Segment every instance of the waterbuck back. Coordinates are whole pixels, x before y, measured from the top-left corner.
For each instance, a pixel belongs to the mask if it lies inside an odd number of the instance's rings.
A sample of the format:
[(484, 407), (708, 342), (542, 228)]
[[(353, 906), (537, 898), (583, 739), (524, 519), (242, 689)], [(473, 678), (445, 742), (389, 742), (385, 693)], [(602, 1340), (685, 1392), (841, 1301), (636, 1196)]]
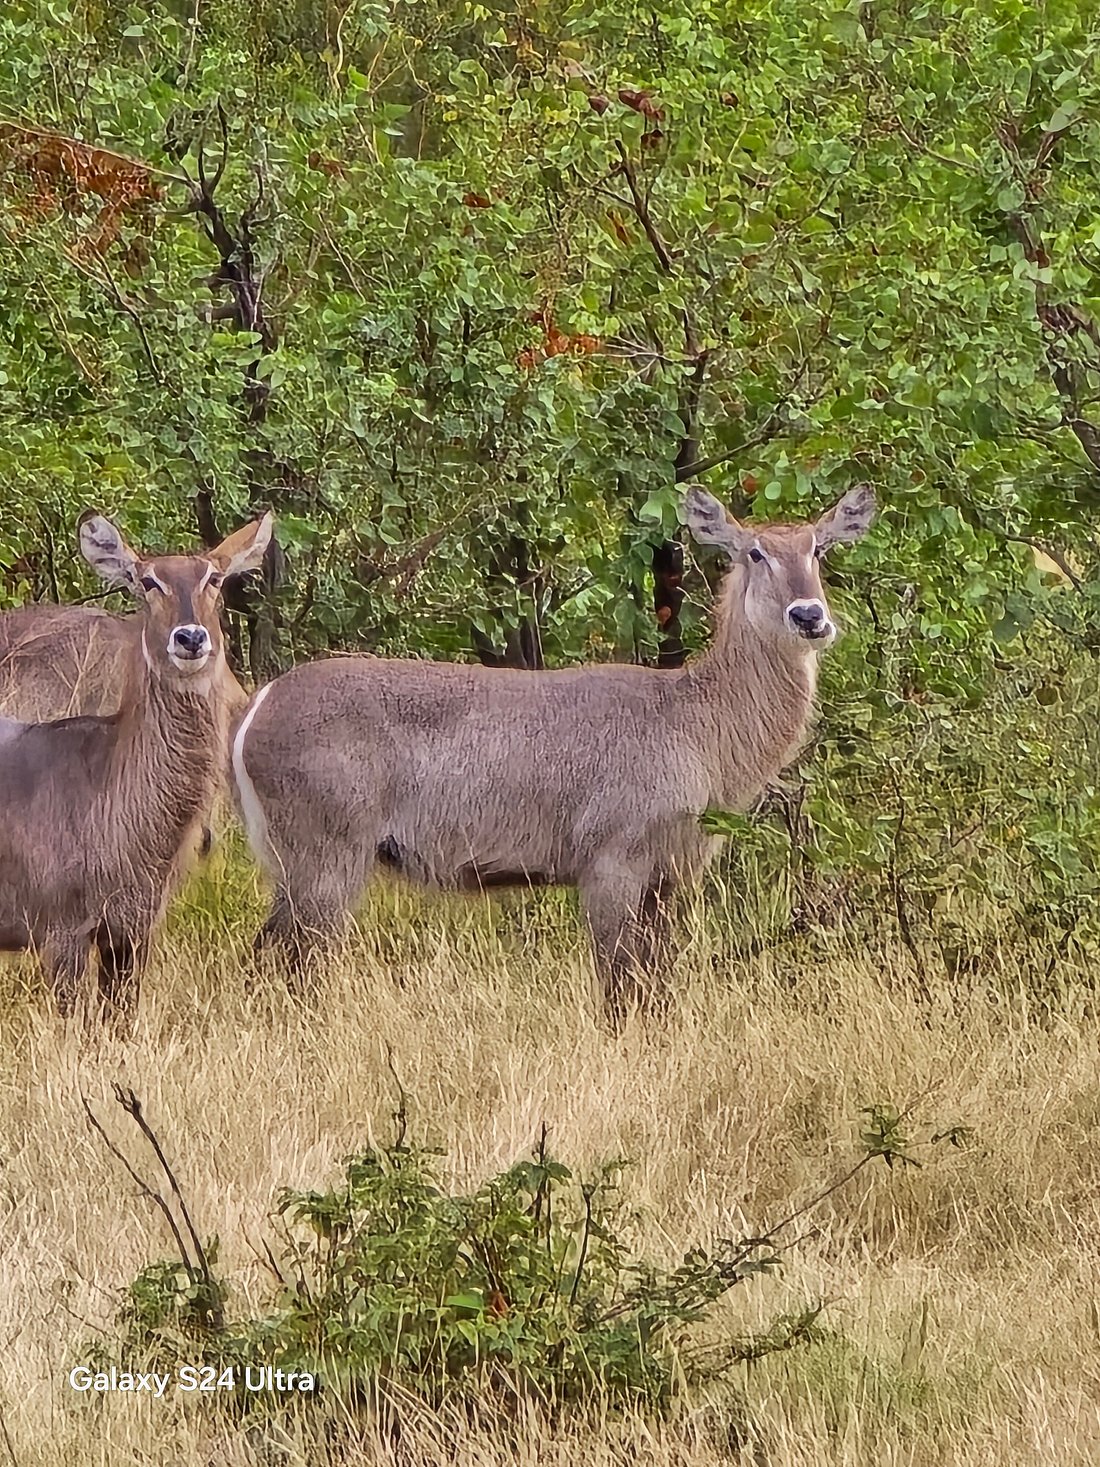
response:
[(698, 540), (720, 546), (731, 560), (709, 651), (675, 672), (608, 664), (554, 672), (524, 672), (424, 662), (345, 657), (298, 667), (256, 693), (234, 736), (232, 760), (236, 793), (253, 848), (274, 881), (274, 903), (258, 942), (278, 944), (298, 963), (338, 931), (376, 864), (430, 887), (475, 890), (510, 884), (564, 884), (579, 888), (612, 1017), (660, 988), (670, 913), (678, 892), (697, 881), (716, 845), (698, 819), (709, 806), (745, 810), (799, 748), (813, 712), (817, 654), (836, 637), (820, 574), (820, 556), (833, 544), (859, 538), (873, 517), (873, 496), (860, 485), (814, 524), (742, 526), (702, 489), (685, 495), (685, 521)]
[(140, 608), (127, 642), (115, 711), (43, 722), (0, 720), (0, 949), (37, 949), (64, 1014), (74, 1010), (90, 953), (97, 950), (100, 998), (115, 1012), (131, 1006), (149, 941), (209, 810), (223, 770), (229, 715), (224, 649), (218, 609), (223, 578), (257, 567), (272, 533), (269, 515), (233, 534), (216, 549), (200, 556), (141, 556), (131, 549), (111, 522), (93, 513), (80, 520), (82, 554), (105, 581), (127, 588)]

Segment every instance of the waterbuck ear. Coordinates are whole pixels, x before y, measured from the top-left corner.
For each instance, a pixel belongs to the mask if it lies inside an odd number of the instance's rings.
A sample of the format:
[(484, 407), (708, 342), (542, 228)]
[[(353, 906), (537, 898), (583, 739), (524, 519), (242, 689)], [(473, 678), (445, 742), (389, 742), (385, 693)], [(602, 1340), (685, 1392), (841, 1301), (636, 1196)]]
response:
[(865, 483), (855, 486), (846, 493), (835, 506), (818, 520), (814, 528), (819, 550), (825, 550), (836, 543), (851, 543), (862, 537), (873, 521), (876, 509), (874, 493), (870, 485)]
[(274, 516), (269, 510), (259, 519), (239, 529), (225, 539), (208, 557), (225, 575), (240, 575), (259, 567), (273, 533)]
[(79, 544), (84, 558), (103, 580), (111, 586), (124, 586), (133, 590), (136, 585), (136, 567), (140, 558), (127, 544), (115, 524), (96, 512), (86, 511), (78, 522)]
[(682, 504), (682, 519), (694, 538), (701, 543), (719, 546), (732, 554), (743, 547), (747, 532), (739, 522), (731, 518), (721, 503), (706, 491), (697, 486), (691, 486), (685, 493)]

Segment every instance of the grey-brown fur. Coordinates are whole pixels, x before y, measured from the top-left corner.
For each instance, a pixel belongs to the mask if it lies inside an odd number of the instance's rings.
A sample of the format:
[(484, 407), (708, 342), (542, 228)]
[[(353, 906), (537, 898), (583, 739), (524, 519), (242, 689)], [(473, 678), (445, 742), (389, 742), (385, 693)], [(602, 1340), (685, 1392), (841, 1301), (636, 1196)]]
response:
[(133, 999), (149, 939), (180, 876), (222, 776), (228, 718), (223, 648), (217, 610), (219, 577), (256, 566), (270, 535), (270, 517), (244, 528), (207, 555), (141, 558), (127, 547), (115, 527), (98, 515), (81, 521), (81, 550), (105, 580), (125, 583), (140, 603), (136, 637), (130, 635), (117, 712), (38, 723), (0, 722), (0, 950), (38, 949), (62, 1011), (71, 1012), (78, 999), (90, 951), (97, 948), (100, 994), (109, 1005), (125, 1006)]
[(432, 888), (469, 889), (516, 883), (573, 885), (580, 891), (611, 1010), (617, 1015), (634, 992), (634, 980), (660, 966), (673, 901), (680, 890), (697, 882), (718, 842), (701, 831), (699, 815), (710, 806), (744, 810), (797, 751), (812, 715), (816, 668), (813, 646), (788, 613), (817, 617), (811, 636), (821, 644), (833, 636), (813, 548), (862, 535), (873, 515), (873, 496), (861, 485), (815, 525), (741, 527), (701, 489), (685, 496), (686, 520), (696, 538), (722, 546), (734, 561), (717, 609), (715, 641), (707, 653), (677, 672), (608, 664), (537, 673), (428, 662), (343, 657), (298, 667), (256, 694), (233, 742), (233, 767), (239, 802), (254, 849), (275, 881), (275, 902), (259, 941), (281, 943), (299, 958), (339, 929), (377, 862)]
[[(140, 636), (140, 616), (115, 614), (96, 607), (35, 603), (0, 613), (0, 716), (36, 721), (112, 713), (120, 707), (123, 685)], [(225, 696), (232, 710), (244, 707), (248, 696), (226, 663), (224, 670)]]
[[(117, 615), (96, 607), (36, 603), (0, 613), (0, 716), (39, 722), (77, 716), (110, 714), (119, 709), (131, 661), (139, 649), (140, 617), (133, 614)], [(222, 663), (223, 692), (231, 717), (246, 705), (249, 697), (226, 662)], [(214, 843), (211, 827), (203, 826), (198, 846), (205, 855)]]

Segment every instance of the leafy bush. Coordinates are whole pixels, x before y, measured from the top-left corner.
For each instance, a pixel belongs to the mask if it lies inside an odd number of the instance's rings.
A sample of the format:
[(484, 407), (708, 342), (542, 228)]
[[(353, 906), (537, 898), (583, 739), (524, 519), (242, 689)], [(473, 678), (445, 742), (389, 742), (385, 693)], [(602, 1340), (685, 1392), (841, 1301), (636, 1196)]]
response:
[[(711, 1250), (695, 1248), (671, 1271), (632, 1259), (623, 1235), (624, 1213), (617, 1161), (581, 1181), (544, 1149), (466, 1195), (450, 1193), (437, 1182), (432, 1151), (398, 1145), (349, 1158), (342, 1182), (328, 1191), (283, 1192), (275, 1213), (285, 1224), (279, 1256), (269, 1255), (279, 1288), (269, 1313), (219, 1325), (226, 1289), (182, 1260), (150, 1264), (132, 1283), (120, 1316), (120, 1339), (93, 1352), (99, 1369), (113, 1362), (168, 1370), (198, 1360), (218, 1366), (269, 1363), (285, 1371), (307, 1372), (345, 1401), (390, 1403), (408, 1394), (435, 1408), (447, 1400), (489, 1400), (501, 1408), (529, 1400), (552, 1409), (594, 1401), (664, 1413), (679, 1391), (718, 1376), (732, 1364), (813, 1338), (818, 1306), (780, 1320), (765, 1334), (697, 1348), (692, 1337), (718, 1300), (742, 1280), (775, 1267), (781, 1248), (776, 1237), (721, 1241)], [(206, 1247), (207, 1262), (216, 1262), (216, 1248)]]
[[(900, 700), (889, 693), (890, 677), (865, 694), (835, 696), (828, 725), (817, 733), (805, 771), (788, 771), (780, 787), (749, 816), (708, 811), (705, 826), (736, 838), (728, 853), (727, 885), (736, 904), (753, 907), (736, 925), (756, 943), (841, 924), (867, 945), (904, 943), (951, 973), (973, 965), (985, 949), (1008, 946), (1045, 967), (1052, 956), (1090, 956), (1100, 939), (1095, 897), (1100, 888), (1100, 803), (1096, 781), (1095, 659), (1080, 653), (1070, 657), (1045, 627), (1028, 632), (1026, 664), (990, 668), (988, 692), (971, 707), (953, 706), (929, 695)], [(899, 637), (884, 635), (876, 654), (886, 663), (897, 656)]]
[[(751, 1361), (817, 1339), (821, 1303), (778, 1318), (762, 1333), (734, 1336), (715, 1327), (714, 1306), (740, 1282), (772, 1271), (800, 1237), (796, 1225), (873, 1161), (919, 1167), (905, 1129), (907, 1114), (887, 1104), (865, 1107), (858, 1160), (823, 1190), (760, 1234), (692, 1249), (670, 1270), (633, 1258), (626, 1236), (631, 1216), (619, 1185), (624, 1163), (614, 1160), (583, 1180), (547, 1153), (545, 1131), (533, 1155), (468, 1194), (447, 1192), (436, 1175), (437, 1150), (406, 1146), (403, 1104), (395, 1143), (348, 1159), (341, 1184), (325, 1191), (284, 1191), (276, 1201), (279, 1243), (265, 1252), (278, 1291), (263, 1313), (230, 1319), (228, 1286), (216, 1275), (217, 1243), (201, 1244), (175, 1177), (135, 1094), (118, 1089), (115, 1096), (150, 1144), (171, 1187), (167, 1197), (143, 1181), (86, 1104), (86, 1118), (168, 1222), (180, 1257), (146, 1266), (127, 1289), (113, 1336), (89, 1348), (93, 1368), (176, 1372), (184, 1364), (232, 1371), (232, 1389), (213, 1397), (242, 1411), (281, 1409), (285, 1392), (248, 1389), (245, 1368), (263, 1366), (314, 1377), (314, 1388), (349, 1410), (394, 1423), (411, 1407), (511, 1414), (527, 1405), (552, 1417), (593, 1406), (661, 1417), (693, 1390), (722, 1378), (736, 1362)], [(966, 1127), (943, 1127), (924, 1144), (964, 1144)]]

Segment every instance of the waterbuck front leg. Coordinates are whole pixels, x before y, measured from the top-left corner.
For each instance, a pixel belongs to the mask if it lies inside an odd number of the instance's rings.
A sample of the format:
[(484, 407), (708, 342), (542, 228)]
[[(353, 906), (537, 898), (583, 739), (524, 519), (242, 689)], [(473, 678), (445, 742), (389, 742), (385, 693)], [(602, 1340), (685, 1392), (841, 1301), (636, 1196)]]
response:
[(73, 1017), (81, 1001), (90, 950), (90, 941), (86, 933), (66, 932), (49, 932), (42, 946), (41, 961), (48, 977), (59, 1013), (65, 1019)]
[(136, 1008), (139, 994), (140, 975), (144, 967), (148, 949), (148, 933), (138, 934), (117, 923), (102, 922), (95, 938), (98, 957), (98, 987), (101, 1002), (106, 1016), (111, 1019), (128, 1019)]
[(655, 873), (645, 888), (637, 917), (635, 939), (637, 967), (647, 978), (644, 1001), (648, 1011), (666, 1013), (670, 1002), (672, 989), (670, 970), (673, 956), (673, 933), (678, 904), (678, 891), (674, 879), (666, 873)]
[(654, 921), (646, 921), (653, 881), (649, 872), (642, 874), (629, 863), (611, 858), (603, 858), (595, 862), (579, 883), (581, 899), (591, 936), (597, 973), (602, 983), (607, 1014), (613, 1028), (620, 1029), (631, 1008), (648, 1006), (654, 954), (651, 943), (643, 935), (654, 931)]

